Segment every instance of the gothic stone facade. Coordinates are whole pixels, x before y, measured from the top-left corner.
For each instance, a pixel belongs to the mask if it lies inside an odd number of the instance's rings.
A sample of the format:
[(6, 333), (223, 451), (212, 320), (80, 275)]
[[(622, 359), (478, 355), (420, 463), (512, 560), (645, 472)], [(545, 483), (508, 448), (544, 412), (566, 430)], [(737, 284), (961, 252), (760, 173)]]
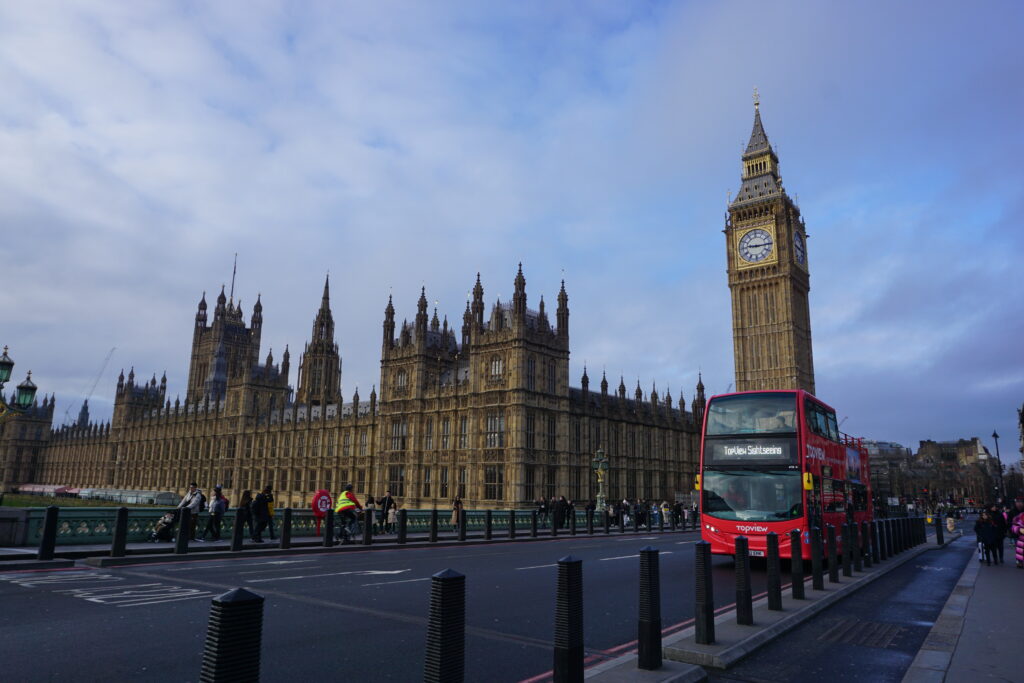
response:
[[(689, 496), (698, 462), (699, 432), (705, 401), (701, 382), (688, 412), (681, 395), (677, 404), (653, 390), (645, 397), (639, 386), (629, 399), (623, 381), (612, 395), (605, 377), (593, 393), (585, 369), (580, 388), (569, 386), (569, 300), (563, 283), (552, 325), (542, 298), (535, 309), (528, 307), (522, 267), (515, 277), (512, 302), (495, 302), (487, 315), (479, 274), (459, 331), (428, 313), (425, 291), (421, 292), (414, 321), (396, 326), (394, 305), (389, 297), (383, 325), (380, 392), (345, 403), (340, 398), (341, 359), (336, 345), (327, 284), (299, 367), (297, 391), (288, 386), (290, 354), (287, 348), (279, 366), (270, 354), (259, 364), (262, 303), (257, 300), (248, 327), (238, 306), (221, 292), (209, 326), (204, 294), (196, 316), (186, 401), (168, 399), (166, 377), (137, 383), (133, 372), (119, 378), (112, 422), (98, 426), (81, 419), (76, 426), (45, 430), (36, 446), (38, 462), (4, 481), (7, 487), (26, 482), (75, 486), (183, 492), (190, 480), (207, 489), (219, 482), (234, 501), (242, 490), (273, 486), (280, 505), (305, 506), (320, 487), (336, 493), (345, 482), (353, 482), (359, 496), (382, 494), (387, 488), (409, 508), (446, 507), (457, 494), (471, 508), (528, 507), (537, 497), (563, 495), (578, 501), (597, 497), (591, 461), (599, 447), (609, 456), (608, 499), (641, 497), (659, 501)], [(16, 419), (6, 430), (18, 430)]]

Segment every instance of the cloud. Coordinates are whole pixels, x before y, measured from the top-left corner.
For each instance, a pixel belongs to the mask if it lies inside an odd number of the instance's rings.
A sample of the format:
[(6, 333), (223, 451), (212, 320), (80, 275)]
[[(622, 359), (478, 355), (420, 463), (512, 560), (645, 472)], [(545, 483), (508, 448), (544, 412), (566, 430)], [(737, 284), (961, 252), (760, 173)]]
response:
[(723, 391), (732, 383), (731, 324), (722, 233), (726, 191), (738, 188), (740, 151), (751, 127), (750, 88), (759, 86), (767, 134), (780, 152), (785, 185), (800, 201), (810, 234), (812, 322), (819, 394), (850, 417), (845, 427), (872, 438), (914, 441), (986, 434), (991, 422), (1009, 436), (1024, 389), (1014, 340), (1020, 340), (1019, 253), (1024, 237), (1014, 222), (1024, 202), (1017, 117), (1024, 95), (1009, 86), (1022, 53), (1012, 29), (1022, 9), (1007, 1), (982, 12), (927, 4), (763, 7), (757, 3), (629, 5), (598, 2), (564, 9), (537, 2), (498, 7), (459, 3), (114, 5), (23, 3), (0, 9), (0, 219), (7, 286), (0, 291), (4, 336), (17, 362), (74, 415), (110, 347), (118, 347), (90, 404), (109, 407), (117, 369), (134, 365), (142, 376), (167, 369), (172, 393), (184, 387), (194, 304), (229, 281), (232, 256), (240, 253), (236, 293), (249, 309), (260, 292), (265, 306), (264, 349), (301, 348), (318, 305), (323, 275), (330, 269), (346, 394), (377, 382), (382, 308), (393, 291), (398, 318), (413, 317), (420, 286), (455, 325), (478, 270), (490, 301), (510, 296), (517, 262), (524, 262), (531, 306), (543, 295), (551, 303), (564, 276), (570, 296), (574, 379), (586, 360), (594, 385), (606, 366), (610, 381), (692, 395), (698, 370), (712, 390)]

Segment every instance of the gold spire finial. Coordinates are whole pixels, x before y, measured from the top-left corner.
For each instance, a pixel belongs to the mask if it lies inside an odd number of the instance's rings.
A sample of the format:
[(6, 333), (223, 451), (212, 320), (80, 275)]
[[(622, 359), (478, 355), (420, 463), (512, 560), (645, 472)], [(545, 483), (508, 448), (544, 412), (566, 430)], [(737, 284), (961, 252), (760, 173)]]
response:
[(759, 108), (760, 99), (757, 87), (755, 86), (753, 90), (753, 99), (755, 110)]

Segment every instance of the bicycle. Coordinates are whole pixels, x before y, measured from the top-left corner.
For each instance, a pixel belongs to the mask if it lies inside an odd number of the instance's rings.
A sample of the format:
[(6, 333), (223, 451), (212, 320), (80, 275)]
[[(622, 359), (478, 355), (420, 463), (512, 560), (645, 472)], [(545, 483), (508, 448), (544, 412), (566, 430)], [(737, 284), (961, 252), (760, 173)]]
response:
[(344, 518), (340, 519), (335, 534), (338, 541), (341, 545), (352, 543), (362, 536), (362, 524), (354, 513), (350, 519), (346, 522)]

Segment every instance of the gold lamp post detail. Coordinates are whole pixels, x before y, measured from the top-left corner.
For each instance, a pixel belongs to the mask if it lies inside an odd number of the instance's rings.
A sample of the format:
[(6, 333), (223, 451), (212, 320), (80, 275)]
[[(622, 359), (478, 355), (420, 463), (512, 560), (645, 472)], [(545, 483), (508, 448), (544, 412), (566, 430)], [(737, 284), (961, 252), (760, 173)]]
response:
[(0, 423), (23, 413), (32, 405), (36, 395), (37, 388), (31, 379), (31, 370), (25, 380), (18, 385), (13, 404), (6, 403), (3, 390), (4, 383), (9, 382), (14, 365), (14, 361), (8, 356), (8, 347), (5, 345), (0, 361)]
[(591, 464), (597, 478), (598, 486), (597, 500), (596, 504), (598, 510), (605, 511), (606, 503), (605, 481), (607, 476), (608, 464), (608, 460), (601, 448), (596, 451), (595, 457)]

